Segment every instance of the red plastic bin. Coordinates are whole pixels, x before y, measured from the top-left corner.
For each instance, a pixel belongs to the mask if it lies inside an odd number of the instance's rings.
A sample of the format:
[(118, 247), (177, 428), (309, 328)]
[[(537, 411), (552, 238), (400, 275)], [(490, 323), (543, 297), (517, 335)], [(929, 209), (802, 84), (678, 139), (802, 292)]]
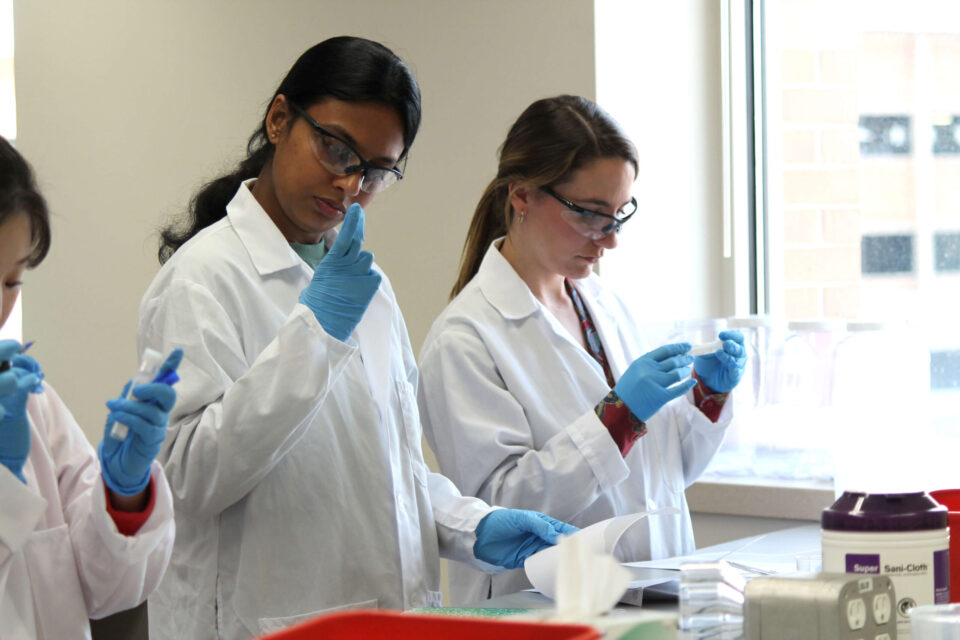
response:
[(353, 639), (375, 640), (440, 639), (465, 640), (552, 640), (593, 640), (601, 637), (603, 633), (592, 627), (579, 625), (524, 622), (490, 618), (468, 618), (460, 617), (406, 614), (374, 610), (337, 613), (317, 618), (279, 632), (262, 637), (262, 640), (330, 640)]

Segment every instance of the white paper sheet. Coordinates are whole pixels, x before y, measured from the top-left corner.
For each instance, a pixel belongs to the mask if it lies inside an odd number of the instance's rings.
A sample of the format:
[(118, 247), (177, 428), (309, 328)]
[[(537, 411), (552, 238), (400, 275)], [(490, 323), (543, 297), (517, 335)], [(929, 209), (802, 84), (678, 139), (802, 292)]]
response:
[(690, 563), (709, 563), (724, 560), (747, 575), (791, 573), (796, 572), (796, 557), (792, 554), (767, 554), (736, 552), (698, 552), (688, 555), (654, 560), (626, 563), (626, 566), (653, 569), (679, 570), (681, 564)]

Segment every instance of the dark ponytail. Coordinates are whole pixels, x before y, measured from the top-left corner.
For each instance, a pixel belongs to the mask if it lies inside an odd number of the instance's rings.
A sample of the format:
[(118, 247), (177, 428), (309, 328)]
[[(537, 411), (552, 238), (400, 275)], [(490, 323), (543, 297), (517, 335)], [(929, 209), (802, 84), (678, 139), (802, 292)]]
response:
[(32, 248), (27, 264), (31, 268), (37, 266), (47, 255), (51, 242), (51, 230), (47, 205), (37, 186), (30, 166), (14, 147), (4, 138), (0, 136), (0, 225), (12, 216), (21, 213), (26, 215), (30, 222)]
[(636, 148), (612, 117), (594, 102), (578, 96), (562, 95), (536, 101), (525, 110), (513, 125), (500, 149), (500, 158), (497, 175), (487, 187), (477, 206), (469, 228), (461, 258), (459, 275), (451, 291), (451, 298), (455, 297), (475, 275), (489, 246), (497, 238), (506, 234), (515, 214), (510, 201), (510, 185), (549, 186), (563, 182), (573, 173), (594, 160), (613, 157), (629, 161), (637, 172), (639, 166)]
[(244, 181), (258, 176), (274, 152), (266, 133), (266, 117), (275, 98), (281, 94), (306, 109), (327, 97), (349, 102), (374, 102), (387, 105), (396, 111), (404, 124), (404, 157), (415, 139), (421, 121), (421, 102), (419, 88), (409, 68), (390, 50), (377, 42), (357, 37), (342, 36), (326, 40), (305, 51), (294, 64), (271, 98), (259, 127), (250, 138), (247, 145), (247, 156), (234, 171), (205, 184), (191, 199), (186, 225), (175, 223), (162, 229), (159, 259), (162, 265), (181, 246), (200, 231), (226, 215), (226, 207)]

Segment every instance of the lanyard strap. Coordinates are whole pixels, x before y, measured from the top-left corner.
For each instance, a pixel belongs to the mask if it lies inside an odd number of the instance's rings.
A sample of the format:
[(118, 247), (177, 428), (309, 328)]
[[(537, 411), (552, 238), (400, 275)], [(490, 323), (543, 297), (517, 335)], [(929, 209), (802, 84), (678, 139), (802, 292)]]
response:
[(615, 381), (607, 359), (600, 339), (593, 322), (579, 294), (568, 279), (564, 279), (565, 288), (572, 301), (580, 322), (588, 352), (602, 367), (608, 384), (612, 389), (615, 385)]

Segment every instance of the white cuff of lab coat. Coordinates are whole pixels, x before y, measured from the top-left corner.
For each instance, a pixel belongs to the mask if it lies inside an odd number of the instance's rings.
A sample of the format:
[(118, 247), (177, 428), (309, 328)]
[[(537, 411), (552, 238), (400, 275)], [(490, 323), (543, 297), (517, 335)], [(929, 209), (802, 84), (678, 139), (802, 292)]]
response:
[(437, 532), (441, 557), (462, 562), (476, 567), (478, 562), (473, 555), (473, 546), (476, 541), (476, 527), (485, 516), (498, 507), (491, 507), (479, 498), (462, 496), (453, 483), (441, 474), (431, 472), (428, 476), (428, 484)]
[(601, 492), (605, 492), (626, 479), (630, 475), (630, 470), (616, 444), (607, 429), (600, 420), (595, 411), (591, 409), (566, 428), (567, 433), (587, 462), (596, 478)]
[[(36, 527), (47, 507), (47, 501), (13, 474), (6, 466), (0, 464), (0, 554), (5, 550), (15, 552), (19, 550)], [(6, 559), (1, 554), (0, 561)]]

